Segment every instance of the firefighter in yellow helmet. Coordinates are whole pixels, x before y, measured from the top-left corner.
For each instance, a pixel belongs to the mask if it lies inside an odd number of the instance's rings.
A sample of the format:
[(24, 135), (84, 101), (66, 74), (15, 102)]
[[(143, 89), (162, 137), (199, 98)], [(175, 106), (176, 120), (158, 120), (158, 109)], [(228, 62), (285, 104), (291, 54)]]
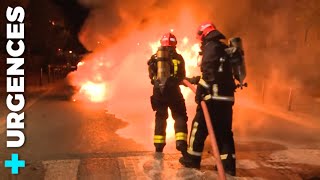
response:
[(155, 118), (154, 143), (156, 152), (162, 152), (166, 144), (166, 130), (168, 114), (168, 108), (170, 108), (175, 123), (174, 127), (175, 129), (176, 149), (182, 152), (183, 155), (187, 150), (187, 133), (188, 135), (187, 122), (188, 119), (186, 111), (185, 101), (179, 86), (186, 75), (185, 68), (185, 63), (183, 57), (176, 52), (177, 38), (171, 33), (165, 33), (160, 40), (161, 45), (158, 49), (157, 53), (151, 56), (150, 60), (148, 62), (149, 76), (153, 85), (153, 94), (151, 97), (151, 104), (153, 109), (156, 113)]

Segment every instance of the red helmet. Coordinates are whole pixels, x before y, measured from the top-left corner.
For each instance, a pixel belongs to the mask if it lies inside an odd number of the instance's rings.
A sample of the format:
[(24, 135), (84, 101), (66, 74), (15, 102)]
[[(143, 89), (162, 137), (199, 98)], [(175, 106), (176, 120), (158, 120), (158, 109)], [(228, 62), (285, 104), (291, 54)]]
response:
[(216, 28), (213, 23), (209, 22), (208, 23), (204, 23), (199, 26), (197, 34), (197, 39), (201, 40), (212, 31), (216, 30)]
[(175, 47), (177, 44), (177, 40), (175, 36), (171, 33), (167, 33), (163, 35), (160, 41), (162, 47), (163, 46), (171, 46)]

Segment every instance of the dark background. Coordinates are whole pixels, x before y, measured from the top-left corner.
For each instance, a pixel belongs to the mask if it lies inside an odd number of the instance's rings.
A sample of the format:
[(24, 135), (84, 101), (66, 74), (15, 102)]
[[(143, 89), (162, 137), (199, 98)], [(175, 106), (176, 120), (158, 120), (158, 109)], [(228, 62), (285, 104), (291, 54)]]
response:
[[(228, 36), (239, 35), (243, 37), (248, 45), (246, 48), (250, 75), (250, 77), (256, 77), (259, 82), (261, 78), (268, 79), (273, 78), (278, 76), (272, 74), (280, 73), (284, 81), (292, 81), (291, 84), (297, 82), (302, 85), (312, 94), (318, 94), (320, 85), (320, 73), (319, 69), (320, 63), (319, 59), (320, 55), (320, 0), (267, 0), (263, 1), (249, 0), (238, 1), (230, 0), (223, 1), (215, 0), (201, 0), (201, 3), (208, 8), (208, 14), (212, 15), (218, 25), (223, 24), (222, 30)], [(135, 11), (127, 7), (132, 5), (141, 6), (140, 0), (135, 2), (111, 0), (109, 1), (86, 1), (89, 2), (98, 2), (97, 7), (93, 6), (82, 6), (75, 0), (2, 0), (0, 7), (0, 39), (1, 73), (5, 73), (5, 59), (6, 55), (5, 48), (6, 41), (5, 34), (6, 22), (5, 13), (7, 6), (13, 6), (20, 5), (24, 7), (26, 12), (25, 25), (27, 50), (25, 55), (27, 72), (38, 71), (40, 67), (46, 68), (48, 64), (64, 64), (68, 63), (75, 64), (80, 60), (82, 55), (89, 52), (78, 40), (78, 35), (85, 20), (96, 7), (101, 8), (99, 3), (103, 3), (104, 13), (113, 18), (105, 18), (104, 22), (100, 22), (104, 27), (109, 26), (110, 31), (115, 31), (118, 23), (114, 21), (121, 21), (118, 15), (117, 6), (122, 6), (132, 11), (132, 16), (134, 16)], [(169, 7), (171, 2), (178, 3), (183, 1), (155, 1), (150, 11), (156, 8), (164, 10)], [(153, 20), (146, 17), (136, 19), (144, 25)], [(117, 39), (111, 34), (109, 38)], [(81, 0), (84, 5), (85, 0)]]
[[(1, 2), (0, 14), (1, 12), (1, 29), (0, 33), (1, 43), (1, 57), (6, 57), (6, 50), (5, 46), (7, 41), (5, 35), (7, 22), (5, 13), (8, 6), (14, 7), (17, 6), (23, 6), (27, 15), (24, 20), (25, 26), (25, 41), (26, 47), (25, 56), (26, 62), (25, 64), (27, 71), (38, 71), (40, 67), (46, 68), (48, 64), (63, 64), (70, 63), (75, 64), (79, 61), (80, 56), (88, 52), (78, 40), (78, 34), (82, 25), (89, 13), (89, 9), (79, 5), (76, 0), (70, 0), (66, 1), (60, 0), (25, 0), (19, 1), (5, 0)], [(5, 61), (1, 60), (1, 70), (5, 65)]]

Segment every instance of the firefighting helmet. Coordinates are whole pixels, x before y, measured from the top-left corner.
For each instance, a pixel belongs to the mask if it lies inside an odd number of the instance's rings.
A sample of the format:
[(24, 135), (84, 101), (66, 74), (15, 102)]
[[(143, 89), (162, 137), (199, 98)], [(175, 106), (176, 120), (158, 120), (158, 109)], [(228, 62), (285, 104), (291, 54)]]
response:
[(197, 39), (202, 41), (204, 37), (210, 33), (211, 32), (215, 30), (216, 30), (216, 28), (214, 24), (210, 22), (206, 22), (208, 23), (204, 23), (199, 26), (197, 34)]
[(168, 46), (175, 47), (177, 44), (177, 40), (175, 36), (171, 33), (167, 33), (163, 35), (160, 41), (162, 47), (163, 46)]

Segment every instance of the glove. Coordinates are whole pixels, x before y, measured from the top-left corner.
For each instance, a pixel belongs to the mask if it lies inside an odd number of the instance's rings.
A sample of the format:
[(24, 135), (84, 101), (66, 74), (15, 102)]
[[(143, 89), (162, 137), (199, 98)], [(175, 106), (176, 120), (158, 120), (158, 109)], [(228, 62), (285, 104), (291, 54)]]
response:
[(201, 77), (199, 76), (194, 76), (190, 78), (186, 77), (185, 79), (191, 83), (191, 84), (195, 84), (195, 85), (199, 83), (197, 82), (199, 82)]
[(156, 76), (152, 76), (152, 78), (150, 78), (150, 81), (152, 85), (155, 85), (155, 81), (157, 81), (157, 80)]
[(196, 93), (195, 100), (197, 104), (201, 104), (200, 103), (206, 95), (210, 94), (207, 89), (202, 86), (198, 85), (197, 88)]
[(152, 82), (154, 86), (154, 87), (159, 88), (160, 86), (160, 81), (158, 80), (152, 80)]

